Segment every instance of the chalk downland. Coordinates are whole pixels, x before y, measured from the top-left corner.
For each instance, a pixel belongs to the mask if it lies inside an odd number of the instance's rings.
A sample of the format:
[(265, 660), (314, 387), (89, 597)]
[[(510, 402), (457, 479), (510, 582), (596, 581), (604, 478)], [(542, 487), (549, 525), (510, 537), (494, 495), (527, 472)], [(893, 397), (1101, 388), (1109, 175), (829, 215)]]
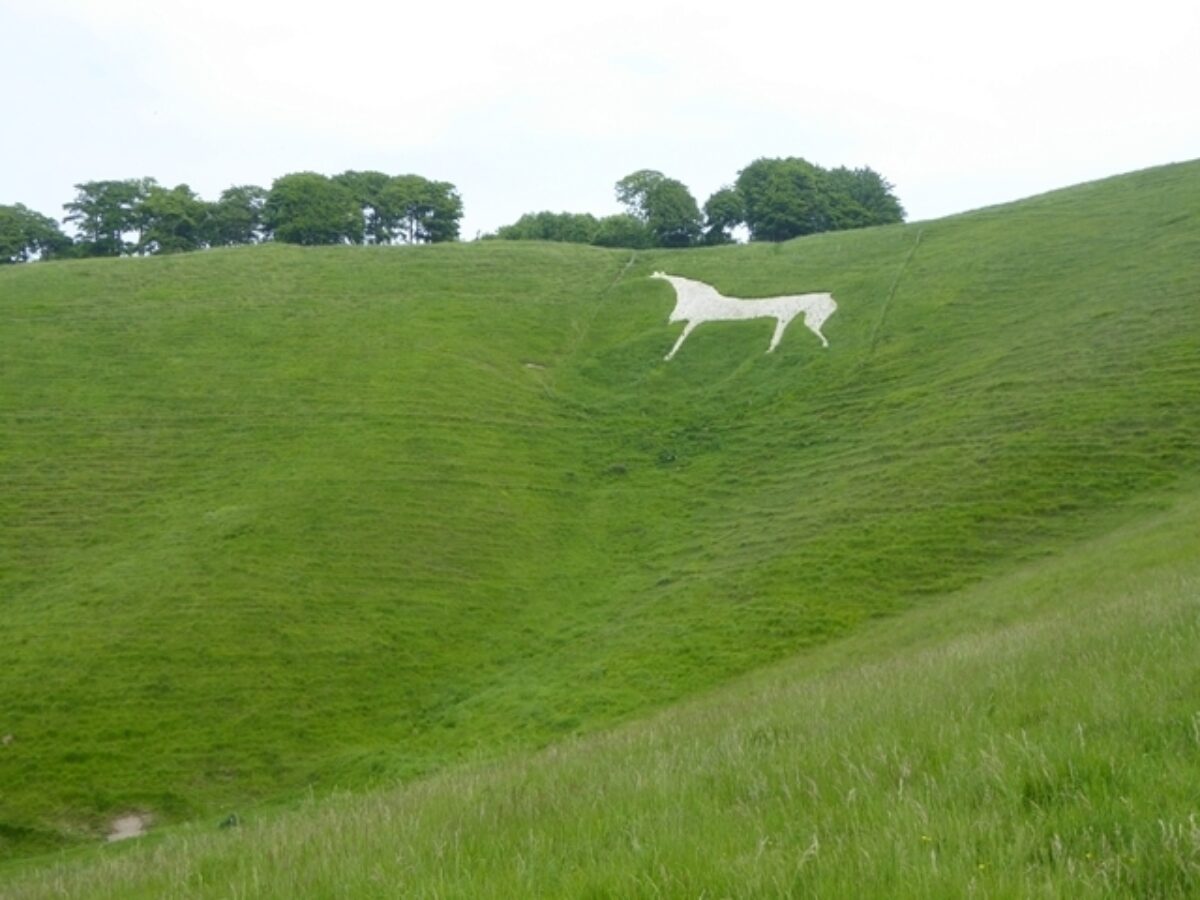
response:
[[(1159, 168), (942, 221), (825, 235), (784, 244), (640, 253), (496, 242), (410, 249), (261, 247), (161, 258), (40, 264), (0, 270), (0, 590), (0, 734), (16, 736), (0, 749), (0, 856), (22, 856), (83, 839), (101, 844), (113, 819), (135, 809), (154, 816), (154, 832), (305, 797), (417, 779), (477, 757), (516, 753), (639, 717), (757, 669), (878, 629), (910, 610), (940, 609), (969, 589), (1157, 511), (1200, 466), (1200, 228), (1200, 165)], [(765, 298), (822, 289), (838, 298), (825, 350), (805, 331), (791, 328), (769, 355), (770, 321), (709, 322), (669, 364), (671, 290), (648, 276), (659, 269), (708, 284), (727, 297)], [(1045, 809), (1089, 787), (1029, 759), (1029, 809)], [(754, 809), (752, 785), (738, 781), (726, 802)], [(1182, 719), (1171, 732), (1184, 747), (1193, 732)], [(812, 836), (787, 851), (797, 866)], [(1038, 844), (1030, 859), (1065, 859)], [(1031, 722), (1053, 704), (1029, 700)], [(887, 742), (854, 726), (865, 747)]]

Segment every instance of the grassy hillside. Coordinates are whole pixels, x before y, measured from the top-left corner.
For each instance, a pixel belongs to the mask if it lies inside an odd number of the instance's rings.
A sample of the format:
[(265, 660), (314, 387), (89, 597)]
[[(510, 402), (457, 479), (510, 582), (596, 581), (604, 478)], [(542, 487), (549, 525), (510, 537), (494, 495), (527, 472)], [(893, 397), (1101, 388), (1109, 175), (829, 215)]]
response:
[[(263, 247), (182, 257), (37, 265), (0, 272), (0, 729), (0, 851), (18, 855), (101, 834), (113, 816), (136, 809), (167, 823), (332, 787), (360, 787), (605, 726), (925, 603), (1153, 511), (1200, 457), (1200, 164), (1139, 173), (953, 219), (762, 246), (634, 255), (583, 248), (492, 243), (417, 249)], [(738, 297), (829, 289), (838, 300), (826, 350), (798, 323), (768, 357), (769, 322), (704, 325), (669, 364), (671, 288), (644, 276), (656, 269), (705, 280)]]
[(1200, 674), (1194, 650), (1200, 638), (1200, 493), (1191, 490), (1172, 509), (934, 604), (921, 606), (642, 722), (502, 762), (458, 768), (400, 788), (307, 802), (284, 815), (257, 817), (228, 832), (204, 823), (11, 875), (6, 897), (41, 897), (700, 897), (1193, 897), (1200, 893)]

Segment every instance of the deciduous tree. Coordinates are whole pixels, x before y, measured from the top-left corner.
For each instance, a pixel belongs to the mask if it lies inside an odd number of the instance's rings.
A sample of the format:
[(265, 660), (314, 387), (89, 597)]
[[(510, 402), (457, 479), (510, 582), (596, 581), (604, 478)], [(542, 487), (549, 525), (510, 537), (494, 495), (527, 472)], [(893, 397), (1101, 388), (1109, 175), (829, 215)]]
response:
[(348, 189), (353, 195), (360, 208), (363, 219), (364, 239), (366, 243), (381, 244), (389, 244), (394, 240), (398, 220), (391, 210), (387, 209), (384, 199), (384, 194), (391, 179), (386, 173), (375, 171), (348, 171), (334, 177), (334, 181)]
[(801, 158), (757, 159), (739, 173), (735, 187), (745, 206), (745, 220), (751, 232), (752, 240), (780, 241), (803, 235), (825, 231), (885, 224), (903, 221), (903, 208), (892, 192), (892, 186), (869, 168), (825, 170)]
[(361, 243), (363, 239), (363, 220), (361, 210), (352, 192), (344, 186), (322, 175), (310, 171), (283, 175), (273, 182), (263, 208), (263, 230), (277, 241), (306, 245)]
[(592, 243), (597, 246), (619, 248), (641, 249), (653, 246), (653, 237), (645, 223), (630, 214), (618, 214), (605, 217), (600, 220)]
[(380, 202), (389, 227), (398, 238), (408, 243), (431, 243), (457, 240), (459, 236), (459, 224), (463, 211), (462, 202), (455, 186), (447, 182), (432, 181), (421, 176), (409, 174), (392, 177), (380, 193)]
[(196, 250), (204, 246), (210, 207), (185, 184), (169, 189), (150, 183), (136, 207), (136, 220), (139, 230), (139, 238), (135, 251), (145, 254), (172, 253)]
[(626, 206), (629, 213), (643, 222), (651, 234), (655, 245), (665, 247), (687, 247), (697, 240), (701, 231), (701, 215), (695, 200), (685, 185), (654, 170), (645, 169), (632, 173), (618, 181), (615, 187), (617, 199)]
[(822, 230), (827, 218), (819, 188), (820, 174), (816, 166), (802, 159), (757, 159), (738, 174), (736, 188), (744, 203), (746, 223), (750, 230), (752, 240), (780, 241)]
[(599, 226), (599, 222), (592, 214), (558, 213), (544, 211), (524, 214), (515, 223), (498, 228), (496, 236), (502, 240), (538, 240), (586, 244), (592, 242)]
[(29, 209), (20, 203), (10, 206), (0, 206), (0, 264), (20, 263), (35, 259), (48, 259), (68, 253), (71, 247), (71, 241), (60, 229), (55, 220)]
[(741, 196), (734, 188), (727, 186), (715, 192), (706, 202), (704, 206), (705, 221), (703, 243), (711, 245), (728, 244), (734, 241), (732, 230), (745, 221), (745, 206)]
[(267, 196), (267, 190), (253, 185), (242, 185), (229, 188), (222, 192), (218, 201), (209, 207), (206, 228), (206, 241), (212, 246), (230, 246), (256, 243), (262, 236), (262, 212)]
[(137, 233), (139, 224), (139, 205), (155, 182), (152, 178), (94, 181), (75, 185), (77, 197), (63, 206), (69, 214), (63, 220), (74, 224), (78, 234), (77, 247), (80, 254), (86, 256), (116, 256), (133, 251), (140, 240), (131, 240), (130, 236)]
[(904, 220), (904, 209), (893, 193), (893, 186), (871, 168), (848, 169), (840, 167), (827, 171), (826, 177), (829, 193), (835, 198), (833, 216), (836, 228), (852, 228), (897, 223)]

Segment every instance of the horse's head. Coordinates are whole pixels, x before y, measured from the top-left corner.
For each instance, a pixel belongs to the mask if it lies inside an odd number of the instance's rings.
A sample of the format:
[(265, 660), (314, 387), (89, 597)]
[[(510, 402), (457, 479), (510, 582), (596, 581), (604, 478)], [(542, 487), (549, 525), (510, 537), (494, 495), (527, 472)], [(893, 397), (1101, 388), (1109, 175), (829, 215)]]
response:
[(690, 316), (686, 309), (685, 297), (679, 285), (687, 280), (671, 276), (662, 271), (652, 272), (649, 277), (667, 281), (674, 290), (676, 300), (675, 305), (668, 318), (669, 322), (686, 321)]

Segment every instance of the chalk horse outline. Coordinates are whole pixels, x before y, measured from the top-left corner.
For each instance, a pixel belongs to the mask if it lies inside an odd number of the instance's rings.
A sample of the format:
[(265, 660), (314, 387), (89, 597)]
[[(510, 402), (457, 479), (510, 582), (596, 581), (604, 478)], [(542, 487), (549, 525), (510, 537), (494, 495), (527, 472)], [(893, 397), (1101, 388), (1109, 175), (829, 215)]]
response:
[(674, 356), (691, 332), (700, 324), (711, 321), (733, 321), (761, 318), (775, 318), (776, 326), (766, 353), (772, 352), (777, 347), (788, 325), (798, 315), (803, 314), (805, 324), (821, 341), (826, 348), (830, 345), (820, 329), (823, 324), (837, 309), (837, 305), (830, 293), (814, 293), (755, 299), (744, 299), (724, 296), (711, 286), (701, 282), (656, 271), (651, 277), (669, 282), (676, 292), (676, 304), (669, 317), (669, 323), (686, 322), (685, 328), (670, 351), (664, 358), (667, 362)]

